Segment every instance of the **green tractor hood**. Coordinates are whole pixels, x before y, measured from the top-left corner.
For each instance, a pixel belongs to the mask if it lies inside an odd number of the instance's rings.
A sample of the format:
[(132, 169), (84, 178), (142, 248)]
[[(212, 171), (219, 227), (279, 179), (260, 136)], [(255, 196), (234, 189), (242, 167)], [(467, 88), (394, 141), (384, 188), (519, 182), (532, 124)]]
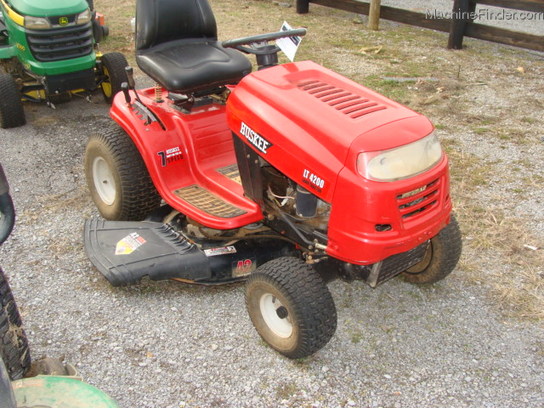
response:
[(56, 0), (52, 1), (36, 0), (8, 0), (8, 2), (15, 11), (23, 16), (25, 15), (39, 17), (45, 17), (65, 15), (75, 14), (83, 12), (88, 6), (87, 0)]

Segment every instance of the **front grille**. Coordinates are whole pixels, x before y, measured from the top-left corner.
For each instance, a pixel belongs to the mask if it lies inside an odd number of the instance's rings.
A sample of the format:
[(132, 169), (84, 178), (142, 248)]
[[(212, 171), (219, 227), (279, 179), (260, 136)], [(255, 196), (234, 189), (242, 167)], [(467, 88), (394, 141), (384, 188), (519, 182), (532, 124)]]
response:
[(326, 103), (330, 106), (354, 119), (356, 119), (374, 112), (386, 109), (386, 106), (380, 104), (367, 98), (361, 96), (318, 80), (311, 80), (301, 82), (297, 84), (298, 88), (307, 92), (321, 101)]
[(49, 62), (76, 58), (88, 55), (93, 51), (93, 34), (91, 22), (79, 26), (61, 27), (45, 30), (27, 30), (27, 41), (34, 57), (41, 62)]
[(400, 214), (403, 220), (422, 214), (434, 206), (437, 202), (439, 198), (440, 186), (440, 179), (437, 179), (429, 183), (412, 190), (397, 195), (397, 202)]

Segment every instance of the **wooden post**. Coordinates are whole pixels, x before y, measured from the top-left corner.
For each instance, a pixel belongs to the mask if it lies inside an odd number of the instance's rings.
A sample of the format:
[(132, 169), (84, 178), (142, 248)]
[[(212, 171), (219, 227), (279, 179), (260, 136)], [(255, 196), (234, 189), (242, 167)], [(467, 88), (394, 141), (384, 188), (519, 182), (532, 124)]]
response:
[(372, 30), (378, 30), (379, 28), (380, 10), (381, 4), (381, 0), (371, 0), (369, 11), (369, 15), (368, 28)]
[(469, 20), (470, 20), (469, 16), (470, 12), (469, 0), (454, 0), (454, 3), (452, 13), (452, 19), (450, 32), (448, 44), (448, 49), (462, 49), (463, 38), (465, 33), (466, 26)]
[(309, 0), (296, 0), (296, 12), (300, 14), (305, 14), (309, 12)]

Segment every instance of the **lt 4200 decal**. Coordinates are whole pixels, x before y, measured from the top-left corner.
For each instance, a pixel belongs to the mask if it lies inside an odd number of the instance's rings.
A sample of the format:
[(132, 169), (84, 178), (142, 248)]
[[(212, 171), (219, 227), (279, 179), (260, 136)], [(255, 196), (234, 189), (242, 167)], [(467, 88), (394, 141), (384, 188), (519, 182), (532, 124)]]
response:
[(315, 190), (319, 192), (321, 192), (325, 185), (325, 181), (323, 179), (309, 171), (309, 170), (305, 169), (304, 171), (303, 169), (303, 183), (304, 183), (308, 185)]

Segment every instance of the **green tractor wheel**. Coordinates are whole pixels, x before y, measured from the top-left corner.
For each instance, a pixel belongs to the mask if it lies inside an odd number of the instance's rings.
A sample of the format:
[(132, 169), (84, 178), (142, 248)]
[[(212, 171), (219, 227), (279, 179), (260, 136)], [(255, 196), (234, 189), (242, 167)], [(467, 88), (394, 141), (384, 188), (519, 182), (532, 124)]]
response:
[(11, 380), (20, 379), (30, 369), (31, 361), (27, 338), (23, 328), (21, 318), (10, 287), (2, 269), (0, 269), (0, 357), (6, 366), (9, 376)]
[(0, 128), (12, 128), (21, 126), (26, 123), (25, 115), (21, 99), (21, 95), (16, 83), (11, 75), (0, 73)]
[(100, 85), (104, 98), (107, 103), (111, 104), (116, 93), (121, 90), (121, 84), (128, 81), (127, 78), (125, 68), (129, 65), (123, 54), (116, 52), (111, 52), (103, 55), (101, 59), (104, 78)]

